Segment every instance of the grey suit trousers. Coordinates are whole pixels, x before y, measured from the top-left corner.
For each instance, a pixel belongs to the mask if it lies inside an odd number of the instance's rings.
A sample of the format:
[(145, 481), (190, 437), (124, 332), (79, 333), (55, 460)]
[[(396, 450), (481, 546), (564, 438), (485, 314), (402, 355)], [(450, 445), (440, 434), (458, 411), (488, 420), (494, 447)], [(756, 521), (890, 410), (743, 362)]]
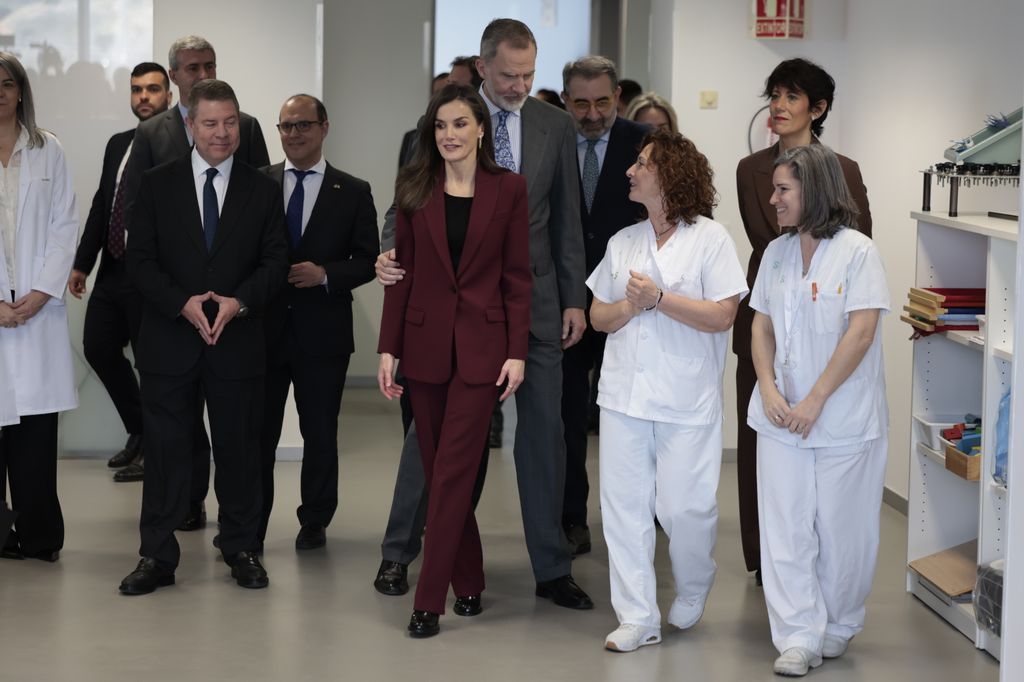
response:
[[(561, 522), (565, 477), (565, 450), (561, 417), (562, 352), (559, 342), (543, 341), (530, 334), (525, 380), (516, 393), (518, 419), (515, 436), (514, 455), (526, 542), (536, 582), (545, 582), (571, 573), (571, 556)], [(407, 564), (414, 560), (421, 548), (421, 536), (426, 517), (427, 495), (422, 464), (414, 426), (409, 432), (403, 446), (388, 525), (382, 545), (382, 558)]]

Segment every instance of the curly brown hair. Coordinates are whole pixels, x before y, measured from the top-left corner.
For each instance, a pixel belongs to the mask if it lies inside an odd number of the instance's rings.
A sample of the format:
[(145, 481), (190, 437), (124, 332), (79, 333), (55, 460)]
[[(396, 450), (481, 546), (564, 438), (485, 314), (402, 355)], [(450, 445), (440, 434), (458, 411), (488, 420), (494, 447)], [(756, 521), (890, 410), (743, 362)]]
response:
[(641, 144), (641, 149), (653, 144), (649, 161), (654, 167), (662, 193), (666, 220), (673, 223), (679, 220), (691, 223), (700, 215), (713, 219), (713, 209), (717, 204), (717, 194), (713, 184), (713, 172), (707, 158), (701, 153), (691, 141), (680, 134), (654, 130), (646, 135)]

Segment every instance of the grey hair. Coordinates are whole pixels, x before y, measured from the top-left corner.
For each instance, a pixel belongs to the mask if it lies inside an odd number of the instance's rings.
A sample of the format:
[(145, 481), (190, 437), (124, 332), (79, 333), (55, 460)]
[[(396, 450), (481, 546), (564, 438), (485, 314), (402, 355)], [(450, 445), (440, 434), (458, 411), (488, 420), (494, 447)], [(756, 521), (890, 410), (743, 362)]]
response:
[(12, 54), (5, 52), (0, 52), (0, 67), (6, 70), (18, 87), (20, 94), (16, 112), (17, 120), (26, 131), (29, 139), (27, 148), (44, 147), (45, 139), (42, 133), (43, 129), (36, 125), (33, 95), (26, 71), (20, 61)]
[(604, 75), (609, 76), (613, 92), (618, 86), (618, 81), (615, 63), (606, 57), (595, 55), (589, 55), (568, 63), (563, 67), (563, 92), (568, 92), (569, 81), (574, 77), (581, 77), (589, 81)]
[(638, 96), (632, 100), (626, 114), (628, 120), (636, 121), (640, 113), (645, 109), (652, 107), (662, 110), (670, 120), (671, 132), (678, 133), (679, 129), (677, 117), (676, 113), (670, 102), (655, 92), (651, 91)]
[(526, 49), (532, 45), (536, 49), (537, 45), (534, 35), (526, 24), (514, 19), (502, 18), (491, 21), (484, 30), (481, 38), (480, 57), (485, 62), (490, 62), (496, 55), (499, 45), (506, 42), (514, 49)]
[(239, 103), (232, 87), (226, 82), (215, 79), (204, 79), (195, 84), (189, 92), (189, 118), (195, 122), (197, 108), (200, 101), (232, 101), (237, 111), (240, 111)]
[(177, 69), (179, 65), (178, 55), (183, 51), (211, 51), (216, 55), (214, 48), (206, 39), (195, 35), (188, 35), (174, 41), (170, 47), (168, 54), (168, 63), (170, 69)]
[(850, 192), (838, 158), (834, 151), (822, 144), (812, 144), (789, 149), (778, 157), (774, 163), (775, 168), (786, 164), (801, 184), (802, 194), (802, 214), (799, 220), (798, 232), (807, 232), (817, 239), (831, 238), (843, 227), (856, 229), (859, 210)]

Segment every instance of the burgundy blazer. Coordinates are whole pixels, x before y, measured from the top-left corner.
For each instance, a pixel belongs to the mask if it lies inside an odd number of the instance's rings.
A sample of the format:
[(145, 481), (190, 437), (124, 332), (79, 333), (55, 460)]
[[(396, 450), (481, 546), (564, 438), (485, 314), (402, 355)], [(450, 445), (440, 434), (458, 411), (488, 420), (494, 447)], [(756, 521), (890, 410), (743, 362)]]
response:
[[(777, 143), (770, 148), (756, 152), (739, 161), (736, 173), (740, 215), (752, 249), (747, 272), (748, 287), (752, 290), (763, 254), (768, 244), (780, 234), (775, 208), (769, 202), (774, 190), (772, 180), (774, 161), (780, 153)], [(870, 237), (872, 225), (867, 192), (857, 163), (847, 157), (837, 154), (843, 173), (852, 196), (860, 211), (858, 218), (858, 230)], [(734, 325), (733, 338), (733, 350), (738, 356), (750, 357), (751, 326), (754, 312), (749, 306), (749, 297), (745, 297), (740, 304)]]
[(395, 242), (398, 258), (407, 272), (402, 280), (386, 289), (378, 349), (401, 359), (402, 373), (412, 380), (436, 384), (447, 383), (452, 377), (453, 346), (459, 377), (468, 384), (495, 383), (507, 358), (526, 360), (528, 346), (532, 279), (530, 268), (528, 207), (525, 177), (512, 173), (492, 174), (478, 168), (468, 227), (458, 272), (453, 271), (447, 239), (442, 174), (427, 205), (410, 215), (400, 210), (397, 215)]

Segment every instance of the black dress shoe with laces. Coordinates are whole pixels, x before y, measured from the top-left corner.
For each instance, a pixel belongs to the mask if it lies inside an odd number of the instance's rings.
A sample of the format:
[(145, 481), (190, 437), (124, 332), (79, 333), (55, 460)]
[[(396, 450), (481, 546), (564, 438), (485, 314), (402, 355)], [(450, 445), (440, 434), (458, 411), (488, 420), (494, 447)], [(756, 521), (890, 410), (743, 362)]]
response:
[(581, 554), (589, 553), (592, 549), (591, 536), (588, 526), (571, 524), (564, 529), (567, 537), (571, 554), (574, 558)]
[(132, 462), (122, 469), (116, 472), (113, 476), (114, 482), (135, 482), (144, 480), (144, 457), (140, 455), (138, 459)]
[(175, 581), (174, 569), (161, 566), (156, 560), (148, 557), (143, 557), (139, 562), (135, 570), (123, 579), (119, 587), (121, 593), (127, 595), (139, 595), (151, 593), (159, 587), (172, 585)]
[(297, 550), (307, 550), (319, 548), (325, 546), (326, 542), (326, 530), (324, 524), (306, 524), (301, 527), (295, 541), (295, 546)]
[(257, 552), (242, 551), (237, 554), (229, 560), (225, 559), (231, 567), (231, 575), (239, 586), (250, 589), (260, 589), (269, 586), (269, 579), (266, 571), (260, 562)]
[(457, 597), (453, 607), (453, 611), (456, 615), (469, 617), (478, 615), (482, 612), (481, 595), (469, 595), (471, 596)]
[(139, 456), (141, 451), (142, 435), (135, 434), (128, 437), (125, 447), (110, 458), (107, 464), (108, 468), (121, 468), (127, 466), (136, 460)]
[(571, 575), (566, 575), (553, 580), (537, 583), (535, 592), (536, 596), (552, 600), (556, 605), (571, 609), (588, 610), (594, 607), (592, 600), (575, 582)]
[(207, 519), (205, 508), (205, 504), (201, 502), (197, 505), (191, 505), (188, 513), (182, 523), (178, 526), (176, 530), (183, 531), (192, 531), (199, 530), (205, 527)]
[(408, 565), (392, 561), (382, 560), (374, 584), (375, 589), (382, 594), (390, 596), (398, 596), (406, 594), (409, 590), (409, 584), (407, 579)]
[(407, 628), (411, 636), (415, 638), (425, 638), (437, 635), (440, 631), (438, 614), (425, 611), (418, 611), (414, 610)]

